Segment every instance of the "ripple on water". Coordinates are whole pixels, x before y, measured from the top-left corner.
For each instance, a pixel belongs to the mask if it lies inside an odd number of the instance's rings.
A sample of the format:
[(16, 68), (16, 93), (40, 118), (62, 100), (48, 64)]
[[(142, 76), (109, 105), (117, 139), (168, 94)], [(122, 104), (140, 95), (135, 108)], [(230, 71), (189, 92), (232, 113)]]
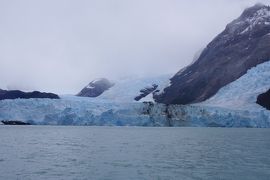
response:
[(34, 126), (26, 128), (14, 127), (8, 129), (0, 127), (0, 135), (4, 140), (0, 142), (0, 179), (118, 179), (190, 179), (231, 179), (246, 180), (257, 179), (268, 180), (270, 176), (270, 129), (233, 129), (211, 128), (131, 128), (85, 127), (62, 127)]

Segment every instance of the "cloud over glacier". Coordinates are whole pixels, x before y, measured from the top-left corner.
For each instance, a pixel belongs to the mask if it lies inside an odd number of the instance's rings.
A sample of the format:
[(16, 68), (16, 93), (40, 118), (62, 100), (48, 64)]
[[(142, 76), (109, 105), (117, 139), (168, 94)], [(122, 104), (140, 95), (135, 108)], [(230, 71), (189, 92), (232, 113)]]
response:
[[(134, 1), (118, 0), (114, 1), (104, 0), (61, 0), (57, 1), (49, 0), (45, 1), (27, 0), (23, 1), (13, 0), (11, 1), (0, 1), (0, 88), (29, 90), (52, 91), (58, 93), (76, 93), (86, 84), (98, 77), (117, 78), (130, 75), (144, 76), (170, 73), (174, 73), (192, 61), (195, 52), (203, 47), (219, 32), (224, 29), (225, 25), (241, 13), (243, 9), (254, 4), (256, 0), (208, 0), (204, 1), (194, 0), (188, 1), (162, 0)], [(266, 3), (269, 1), (261, 1)]]

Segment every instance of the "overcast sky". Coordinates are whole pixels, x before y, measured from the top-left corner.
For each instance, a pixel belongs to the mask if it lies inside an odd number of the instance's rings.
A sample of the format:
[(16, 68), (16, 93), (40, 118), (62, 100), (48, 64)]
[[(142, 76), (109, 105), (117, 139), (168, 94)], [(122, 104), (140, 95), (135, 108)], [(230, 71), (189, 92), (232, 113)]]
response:
[[(239, 16), (246, 7), (253, 5), (258, 1), (251, 0), (119, 0), (0, 0), (0, 88), (6, 89), (36, 90), (53, 92), (62, 94), (71, 93), (76, 93), (94, 78), (105, 77), (113, 79), (134, 75), (143, 76), (152, 76), (160, 74), (175, 73), (184, 66), (191, 62), (195, 53), (201, 49), (225, 28), (226, 24)], [(260, 1), (265, 3), (270, 0)]]

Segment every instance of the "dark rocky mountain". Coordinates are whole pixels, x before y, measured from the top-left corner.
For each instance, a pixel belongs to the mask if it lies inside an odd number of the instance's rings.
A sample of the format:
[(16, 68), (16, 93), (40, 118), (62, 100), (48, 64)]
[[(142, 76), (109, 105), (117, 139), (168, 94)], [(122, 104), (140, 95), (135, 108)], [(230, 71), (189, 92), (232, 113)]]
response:
[(187, 67), (183, 69), (170, 79), (171, 85), (166, 88), (161, 93), (157, 93), (153, 96), (156, 102), (168, 104), (187, 104), (200, 102), (205, 100), (216, 94), (219, 89), (228, 84), (234, 81), (246, 73), (247, 70), (259, 64), (270, 60), (270, 7), (260, 4), (256, 4), (256, 5), (245, 10), (240, 17), (226, 26), (225, 30), (210, 42), (201, 54), (197, 60)]
[(264, 107), (269, 110), (270, 110), (270, 88), (268, 91), (264, 93), (259, 95), (257, 98), (257, 99), (256, 103)]
[(159, 85), (153, 84), (151, 86), (147, 87), (143, 88), (145, 89), (140, 90), (140, 95), (139, 95), (134, 98), (134, 100), (138, 101), (143, 98), (145, 97), (156, 90), (158, 86)]
[(86, 97), (97, 97), (101, 95), (104, 92), (113, 86), (114, 86), (114, 83), (112, 83), (108, 80), (104, 78), (100, 78), (102, 79), (97, 79), (91, 82), (78, 93), (77, 96)]
[(0, 88), (0, 100), (11, 99), (15, 99), (19, 98), (23, 99), (38, 98), (45, 98), (56, 99), (60, 99), (58, 95), (51, 93), (46, 93), (37, 91), (29, 92), (25, 92), (17, 90), (10, 90), (12, 91), (5, 90), (1, 90)]

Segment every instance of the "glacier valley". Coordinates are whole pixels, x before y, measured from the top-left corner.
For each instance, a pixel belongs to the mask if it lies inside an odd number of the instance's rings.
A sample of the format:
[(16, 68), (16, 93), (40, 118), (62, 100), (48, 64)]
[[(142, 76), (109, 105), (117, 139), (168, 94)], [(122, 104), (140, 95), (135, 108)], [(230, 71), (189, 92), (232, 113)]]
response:
[(113, 126), (187, 126), (194, 127), (198, 126), (203, 127), (258, 127), (263, 128), (270, 127), (270, 111), (255, 103), (258, 95), (268, 90), (270, 82), (270, 61), (258, 65), (247, 72), (244, 76), (222, 88), (216, 95), (204, 102), (190, 105), (167, 105), (150, 102), (152, 98), (146, 97), (145, 101), (150, 100), (147, 102), (136, 102), (133, 99), (141, 88), (153, 83), (161, 85), (168, 82), (170, 75), (161, 76), (157, 78), (142, 78), (121, 80), (113, 87), (100, 96), (96, 98), (79, 97), (70, 95), (64, 95), (59, 99), (24, 99), (6, 100), (0, 101), (0, 120), (20, 120), (26, 122), (31, 122), (32, 124), (53, 125), (82, 125)]

